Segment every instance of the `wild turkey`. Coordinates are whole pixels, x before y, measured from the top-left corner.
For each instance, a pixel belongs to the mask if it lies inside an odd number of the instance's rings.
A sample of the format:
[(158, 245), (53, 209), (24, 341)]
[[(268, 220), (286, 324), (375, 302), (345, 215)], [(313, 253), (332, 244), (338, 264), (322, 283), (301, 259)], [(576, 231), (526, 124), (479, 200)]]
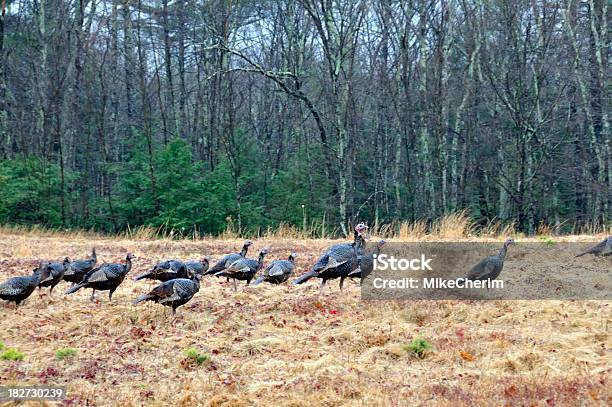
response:
[(592, 254), (595, 256), (608, 256), (612, 255), (612, 236), (609, 236), (601, 242), (597, 244), (597, 245), (582, 253), (577, 255), (576, 257), (580, 257), (587, 254)]
[(189, 278), (179, 278), (170, 280), (158, 285), (148, 293), (140, 296), (133, 301), (133, 305), (146, 301), (152, 301), (163, 305), (172, 307), (172, 314), (175, 315), (177, 308), (191, 300), (195, 294), (199, 291), (201, 274), (193, 272), (189, 272)]
[(287, 260), (276, 260), (270, 263), (263, 273), (252, 285), (257, 285), (264, 281), (268, 282), (272, 284), (280, 284), (285, 282), (292, 275), (294, 271), (295, 265), (294, 261), (297, 256), (297, 253), (291, 253)]
[(55, 286), (61, 282), (66, 271), (70, 264), (70, 259), (66, 257), (62, 263), (52, 262), (54, 263), (41, 263), (41, 266), (39, 266), (40, 276), (38, 286), (40, 290), (44, 287), (50, 287), (49, 295), (52, 296), (52, 292)]
[(112, 300), (112, 295), (117, 288), (122, 282), (131, 269), (132, 265), (132, 261), (136, 257), (130, 253), (126, 257), (126, 264), (112, 263), (107, 263), (103, 264), (99, 267), (94, 269), (87, 273), (82, 281), (66, 291), (66, 294), (71, 294), (82, 288), (93, 288), (91, 299), (92, 301), (96, 290), (105, 291), (109, 291), (109, 300)]
[(38, 285), (40, 276), (40, 271), (44, 266), (42, 263), (39, 268), (34, 269), (34, 272), (29, 276), (21, 276), (9, 278), (8, 280), (0, 284), (0, 299), (10, 302), (15, 302), (16, 307), (31, 295)]
[(191, 260), (185, 261), (185, 264), (188, 270), (192, 271), (198, 274), (202, 274), (206, 272), (209, 268), (210, 257), (205, 257), (200, 260)]
[(250, 282), (254, 277), (258, 271), (262, 268), (265, 255), (269, 252), (267, 248), (263, 248), (259, 253), (258, 260), (245, 258), (240, 258), (228, 265), (226, 269), (217, 273), (216, 275), (222, 275), (232, 279), (234, 291), (237, 291), (236, 280), (247, 281), (246, 285), (248, 286)]
[(217, 262), (214, 266), (204, 273), (204, 275), (220, 275), (219, 273), (227, 268), (229, 265), (242, 258), (246, 258), (249, 247), (254, 243), (250, 240), (246, 240), (243, 245), (242, 249), (240, 253), (234, 253), (226, 255)]
[(494, 280), (499, 276), (503, 268), (505, 257), (509, 246), (516, 243), (511, 239), (507, 239), (504, 243), (498, 254), (494, 256), (490, 256), (482, 260), (473, 267), (467, 274), (466, 278), (473, 281), (478, 280)]
[(319, 295), (322, 293), (327, 280), (331, 279), (340, 278), (340, 289), (342, 290), (344, 280), (350, 272), (357, 268), (359, 254), (363, 252), (365, 245), (364, 234), (368, 228), (365, 224), (361, 223), (355, 227), (354, 240), (352, 243), (344, 243), (334, 245), (327, 250), (312, 267), (311, 270), (292, 282), (295, 284), (301, 284), (314, 277), (322, 279)]
[(178, 278), (188, 278), (186, 264), (178, 260), (166, 260), (156, 264), (150, 271), (138, 276), (133, 280), (137, 281), (147, 279), (161, 281), (163, 282)]
[(384, 240), (380, 240), (377, 244), (373, 252), (368, 255), (364, 255), (358, 256), (358, 265), (357, 269), (348, 274), (348, 278), (358, 278), (363, 279), (373, 271), (374, 263), (374, 257), (379, 255), (383, 245), (386, 243)]
[(97, 262), (97, 257), (95, 248), (93, 248), (92, 253), (90, 258), (77, 260), (71, 262), (64, 273), (63, 280), (75, 284), (81, 282), (85, 275), (94, 268)]

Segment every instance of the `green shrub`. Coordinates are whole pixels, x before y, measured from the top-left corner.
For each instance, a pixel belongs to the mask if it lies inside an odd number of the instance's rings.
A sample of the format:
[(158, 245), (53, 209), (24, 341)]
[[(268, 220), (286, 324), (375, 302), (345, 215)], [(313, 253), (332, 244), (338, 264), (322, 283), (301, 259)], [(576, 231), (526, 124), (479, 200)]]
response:
[(409, 344), (405, 345), (404, 349), (408, 352), (419, 358), (424, 358), (429, 351), (433, 349), (432, 344), (426, 340), (422, 338), (414, 338)]
[(211, 359), (209, 355), (207, 354), (200, 353), (197, 349), (191, 348), (184, 352), (187, 359), (189, 359), (196, 363), (198, 365), (202, 365), (202, 364), (210, 362)]
[(557, 243), (550, 237), (541, 237), (539, 238), (542, 243), (547, 246), (553, 246)]
[(0, 351), (2, 351), (5, 347), (5, 346), (4, 342), (0, 340)]
[(72, 348), (61, 348), (56, 351), (56, 359), (60, 361), (65, 359), (74, 357), (77, 353), (77, 350)]
[(25, 355), (25, 354), (13, 348), (9, 348), (0, 355), (0, 359), (4, 360), (15, 361), (20, 361), (24, 359)]

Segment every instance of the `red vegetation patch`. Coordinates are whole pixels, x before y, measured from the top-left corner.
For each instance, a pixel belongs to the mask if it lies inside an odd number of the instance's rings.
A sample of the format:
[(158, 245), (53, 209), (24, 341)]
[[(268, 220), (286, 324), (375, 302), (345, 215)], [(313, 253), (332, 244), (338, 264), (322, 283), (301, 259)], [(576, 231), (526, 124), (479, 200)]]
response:
[(50, 366), (40, 371), (37, 376), (41, 381), (43, 383), (48, 383), (48, 382), (50, 378), (54, 378), (60, 375), (60, 371), (53, 367)]

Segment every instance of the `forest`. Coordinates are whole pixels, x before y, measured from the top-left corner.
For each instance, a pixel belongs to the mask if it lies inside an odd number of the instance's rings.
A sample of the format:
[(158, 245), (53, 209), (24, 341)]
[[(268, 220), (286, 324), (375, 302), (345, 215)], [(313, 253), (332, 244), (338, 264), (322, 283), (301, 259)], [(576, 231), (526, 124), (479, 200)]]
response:
[(378, 224), (421, 220), (429, 223), (444, 215), (465, 211), (476, 223), (504, 222), (529, 235), (544, 224), (558, 231), (610, 225), (612, 209), (612, 173), (610, 119), (610, 3), (606, 0), (248, 0), (2, 0), (0, 27), (0, 224), (86, 229), (112, 233), (143, 225), (190, 233), (217, 235), (230, 227), (245, 235), (284, 225), (313, 230), (325, 224), (341, 233), (358, 220)]

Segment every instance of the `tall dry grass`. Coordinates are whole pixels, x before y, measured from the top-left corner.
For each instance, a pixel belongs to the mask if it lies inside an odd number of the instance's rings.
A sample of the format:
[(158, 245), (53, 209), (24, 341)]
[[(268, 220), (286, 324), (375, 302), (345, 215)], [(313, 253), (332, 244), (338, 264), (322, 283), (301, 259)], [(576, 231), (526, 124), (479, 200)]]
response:
[(37, 225), (0, 225), (0, 234), (5, 235), (14, 235), (36, 237), (59, 237), (82, 238), (92, 238), (105, 236), (103, 234), (93, 230), (77, 229), (47, 228), (49, 227)]
[(433, 222), (431, 233), (437, 237), (453, 239), (457, 239), (474, 235), (476, 229), (473, 220), (470, 218), (467, 210), (457, 212), (445, 215)]
[(254, 238), (279, 239), (324, 239), (336, 237), (340, 235), (340, 227), (333, 227), (326, 222), (326, 217), (324, 214), (321, 219), (316, 219), (307, 224), (300, 226), (293, 225), (283, 222), (274, 227), (270, 226), (253, 231), (246, 231), (240, 228), (234, 219), (231, 217), (226, 218), (227, 225), (226, 228), (218, 237), (222, 239), (230, 240), (249, 237)]
[(498, 219), (493, 219), (486, 224), (477, 231), (481, 236), (486, 237), (512, 236), (516, 235), (518, 233), (515, 226), (516, 226), (515, 222), (505, 223)]
[[(515, 221), (505, 222), (495, 218), (483, 225), (478, 225), (466, 210), (444, 215), (432, 221), (421, 219), (413, 221), (394, 221), (386, 223), (375, 222), (370, 229), (370, 234), (379, 238), (402, 240), (423, 240), (435, 238), (446, 239), (459, 239), (471, 237), (498, 238), (519, 235)], [(0, 225), (0, 234), (39, 237), (52, 237), (76, 239), (99, 238), (117, 238), (133, 240), (201, 240), (205, 237), (194, 227), (188, 232), (163, 225), (157, 227), (144, 225), (135, 227), (128, 226), (125, 231), (115, 234), (105, 234), (91, 230), (49, 228), (42, 226)], [(236, 220), (231, 217), (226, 218), (227, 227), (217, 238), (224, 240), (234, 240), (244, 238), (287, 239), (335, 239), (343, 236), (341, 225), (330, 224), (324, 214), (323, 218), (312, 220), (309, 224), (298, 226), (287, 223), (281, 223), (277, 226), (251, 231), (240, 228)], [(540, 223), (536, 231), (536, 236), (581, 235), (604, 235), (612, 233), (612, 224), (603, 225), (595, 223), (580, 225), (575, 224), (571, 227), (563, 223), (552, 225)]]
[(612, 234), (612, 223), (608, 223), (607, 225), (602, 225), (598, 223), (590, 222), (585, 223), (587, 224), (578, 225), (574, 223), (571, 229), (571, 234), (580, 235), (585, 234), (585, 235), (608, 234)]
[(128, 225), (127, 230), (119, 235), (127, 239), (136, 240), (152, 240), (161, 239), (167, 237), (163, 232), (163, 226), (157, 227), (157, 228), (150, 226), (139, 226), (133, 228)]
[(400, 223), (398, 231), (395, 237), (402, 239), (416, 238), (417, 239), (423, 238), (428, 232), (428, 226), (426, 221), (421, 219), (416, 221), (412, 222), (405, 221)]
[(292, 225), (282, 222), (275, 228), (269, 226), (263, 233), (263, 237), (266, 239), (278, 239), (282, 238), (287, 239), (287, 238), (294, 239), (303, 239), (311, 237), (309, 231), (302, 228), (298, 228)]
[(432, 238), (449, 239), (459, 239), (478, 236), (487, 237), (495, 237), (516, 235), (516, 231), (514, 223), (506, 224), (498, 220), (490, 222), (484, 226), (478, 226), (470, 216), (467, 210), (447, 214), (431, 222), (424, 219), (419, 219), (415, 221), (396, 221), (385, 224), (375, 225), (371, 230), (371, 234), (384, 238), (403, 240), (420, 240)]

